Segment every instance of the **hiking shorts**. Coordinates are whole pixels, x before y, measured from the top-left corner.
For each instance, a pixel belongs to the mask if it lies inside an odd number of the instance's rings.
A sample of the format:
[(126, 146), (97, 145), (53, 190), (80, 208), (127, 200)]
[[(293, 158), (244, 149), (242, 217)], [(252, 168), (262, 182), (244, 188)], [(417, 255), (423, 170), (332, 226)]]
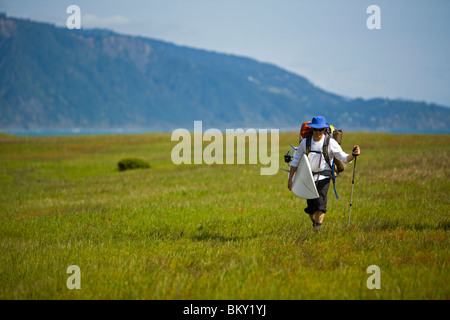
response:
[(315, 182), (317, 190), (319, 194), (319, 198), (313, 199), (307, 199), (307, 206), (308, 207), (303, 210), (308, 214), (313, 214), (317, 211), (321, 211), (326, 214), (327, 208), (327, 195), (330, 184), (331, 179), (330, 178), (326, 178)]

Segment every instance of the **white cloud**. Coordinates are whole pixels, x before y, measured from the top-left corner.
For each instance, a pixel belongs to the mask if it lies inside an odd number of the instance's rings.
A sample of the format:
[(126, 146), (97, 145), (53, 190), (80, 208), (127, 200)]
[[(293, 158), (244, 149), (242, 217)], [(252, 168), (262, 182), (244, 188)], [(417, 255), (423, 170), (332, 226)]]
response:
[(116, 15), (108, 17), (100, 17), (90, 14), (81, 14), (81, 23), (84, 28), (104, 28), (123, 27), (129, 25), (131, 22), (131, 20), (125, 17), (120, 15)]

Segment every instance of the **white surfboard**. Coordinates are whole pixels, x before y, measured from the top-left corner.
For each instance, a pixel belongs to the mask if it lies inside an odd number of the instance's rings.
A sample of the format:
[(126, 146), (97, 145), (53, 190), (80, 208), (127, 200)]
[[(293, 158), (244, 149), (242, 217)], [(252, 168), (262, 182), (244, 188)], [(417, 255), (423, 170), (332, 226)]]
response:
[(297, 196), (304, 199), (312, 199), (319, 198), (319, 196), (313, 177), (310, 165), (307, 157), (304, 153), (303, 156), (293, 177), (292, 192)]

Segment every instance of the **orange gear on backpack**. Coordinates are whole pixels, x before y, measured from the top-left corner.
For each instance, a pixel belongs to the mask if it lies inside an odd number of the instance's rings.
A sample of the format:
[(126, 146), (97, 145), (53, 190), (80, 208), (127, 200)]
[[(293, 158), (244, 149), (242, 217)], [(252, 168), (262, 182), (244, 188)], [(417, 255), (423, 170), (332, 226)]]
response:
[(301, 139), (306, 137), (312, 130), (312, 128), (307, 125), (310, 121), (307, 121), (303, 123), (301, 127), (300, 132)]

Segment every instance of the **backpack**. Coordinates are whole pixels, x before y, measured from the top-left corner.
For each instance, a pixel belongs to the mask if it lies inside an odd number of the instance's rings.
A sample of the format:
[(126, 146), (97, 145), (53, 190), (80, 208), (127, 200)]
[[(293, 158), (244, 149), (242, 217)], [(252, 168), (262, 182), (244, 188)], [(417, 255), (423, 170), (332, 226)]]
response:
[[(331, 136), (337, 141), (339, 145), (341, 145), (343, 133), (342, 130), (336, 130), (331, 124), (330, 127), (326, 129), (324, 133), (325, 139), (323, 146), (322, 154), (324, 155), (325, 160), (329, 166), (329, 167), (333, 169), (329, 158), (328, 151), (328, 147)], [(306, 154), (308, 155), (311, 150), (312, 128), (307, 125), (308, 121), (307, 121), (302, 124), (300, 131), (299, 140), (299, 144), (303, 138), (309, 139), (306, 142)], [(346, 168), (346, 164), (339, 160), (335, 158), (332, 160), (334, 161), (335, 171), (339, 173), (344, 171)]]
[(324, 142), (323, 147), (321, 152), (315, 151), (311, 151), (311, 142), (313, 134), (312, 128), (307, 125), (308, 121), (303, 123), (300, 132), (300, 141), (306, 137), (306, 154), (307, 156), (310, 152), (314, 152), (323, 154), (325, 160), (331, 169), (320, 172), (323, 175), (328, 176), (332, 179), (333, 183), (333, 187), (335, 194), (336, 198), (339, 199), (336, 190), (335, 183), (335, 179), (339, 172), (343, 172), (346, 168), (346, 164), (339, 160), (333, 157), (333, 163), (331, 164), (328, 152), (328, 148), (331, 137), (332, 136), (338, 143), (340, 145), (342, 141), (343, 131), (335, 129), (331, 124), (329, 128), (325, 128), (324, 137)]

